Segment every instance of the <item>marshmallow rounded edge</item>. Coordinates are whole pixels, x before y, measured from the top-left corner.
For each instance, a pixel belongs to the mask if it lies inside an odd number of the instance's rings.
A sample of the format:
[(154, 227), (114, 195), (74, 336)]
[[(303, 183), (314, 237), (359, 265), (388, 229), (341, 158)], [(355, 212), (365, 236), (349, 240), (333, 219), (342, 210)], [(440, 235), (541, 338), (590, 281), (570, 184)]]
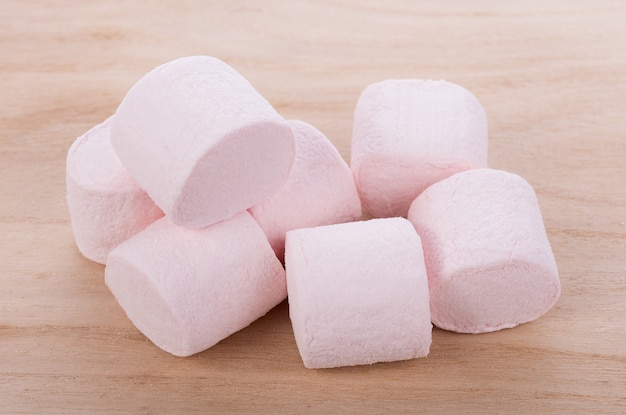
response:
[(408, 218), (422, 238), (430, 287), (431, 315), (435, 325), (443, 329), (465, 333), (482, 333), (508, 328), (537, 319), (553, 307), (559, 298), (561, 289), (556, 262), (548, 240), (535, 192), (527, 181), (515, 174), (491, 169), (477, 169), (456, 174), (431, 186), (415, 199), (409, 211)]

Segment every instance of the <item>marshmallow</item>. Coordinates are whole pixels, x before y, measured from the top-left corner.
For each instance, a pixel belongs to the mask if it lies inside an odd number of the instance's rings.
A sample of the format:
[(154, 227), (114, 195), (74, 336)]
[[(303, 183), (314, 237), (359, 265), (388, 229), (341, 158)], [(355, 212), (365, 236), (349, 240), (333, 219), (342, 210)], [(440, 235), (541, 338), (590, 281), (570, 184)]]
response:
[(235, 70), (220, 60), (203, 55), (178, 59), (155, 68), (136, 83), (129, 91), (117, 109), (112, 128), (113, 146), (121, 160), (142, 187), (174, 223), (188, 228), (200, 228), (226, 219), (263, 201), (284, 184), (294, 157), (294, 139), (288, 124), (256, 90)]
[(409, 222), (402, 218), (387, 218), (294, 230), (287, 233), (285, 257), (290, 316), (298, 348), (306, 368), (325, 368), (409, 359), (426, 356), (429, 352), (432, 336), (427, 279), (420, 239)]
[(303, 121), (288, 121), (295, 137), (295, 158), (287, 181), (283, 187), (268, 199), (248, 210), (264, 231), (277, 256), (282, 259), (284, 255), (285, 234), (288, 230), (352, 221), (361, 218), (361, 205), (352, 174), (347, 164), (333, 145), (319, 130)]
[(443, 329), (466, 333), (489, 332), (511, 327), (536, 319), (548, 311), (559, 299), (560, 285), (556, 263), (547, 237), (535, 192), (525, 180), (515, 174), (489, 169), (477, 169), (456, 174), (429, 187), (411, 205), (408, 217), (422, 238), (430, 288), (431, 313), (434, 324)]
[(247, 212), (243, 212), (228, 220), (196, 231), (173, 225), (167, 218), (162, 218), (120, 245), (110, 253), (105, 270), (105, 282), (134, 325), (156, 345), (166, 351), (177, 356), (188, 356), (208, 348), (262, 316), (286, 297), (285, 273), (259, 226)]
[(406, 216), (411, 202), (428, 186), (459, 171), (487, 166), (487, 124), (485, 112), (475, 97), (462, 87), (445, 81), (388, 80), (370, 85), (362, 93), (355, 109), (352, 143), (351, 166), (364, 207), (375, 217)]
[(95, 126), (74, 141), (68, 152), (66, 163), (66, 172), (67, 200), (73, 231), (78, 249), (86, 258), (104, 265), (108, 254), (112, 249), (162, 216), (162, 212), (138, 185), (113, 151), (110, 139), (110, 130), (112, 117)]

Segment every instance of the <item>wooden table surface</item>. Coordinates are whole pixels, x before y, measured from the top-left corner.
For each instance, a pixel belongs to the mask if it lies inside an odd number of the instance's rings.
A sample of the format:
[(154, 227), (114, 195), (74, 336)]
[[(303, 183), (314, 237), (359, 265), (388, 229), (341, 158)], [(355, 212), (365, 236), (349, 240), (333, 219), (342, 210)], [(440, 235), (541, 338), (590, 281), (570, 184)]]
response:
[[(626, 3), (619, 1), (424, 2), (410, 1), (137, 1), (1, 0), (0, 11), (0, 412), (5, 413), (435, 413), (626, 413)], [(73, 139), (111, 114), (132, 84), (153, 67), (174, 58), (194, 54), (218, 56), (240, 71), (285, 117), (303, 119), (322, 129), (348, 160), (353, 110), (359, 93), (367, 84), (389, 78), (441, 78), (463, 85), (478, 97), (489, 116), (491, 166), (520, 174), (535, 186), (560, 272), (563, 296), (555, 307), (539, 320), (516, 328), (484, 335), (462, 335), (434, 329), (430, 357), (411, 361), (329, 370), (306, 370), (295, 347), (286, 301), (255, 323), (204, 352), (188, 358), (176, 358), (158, 349), (133, 327), (102, 281), (104, 268), (81, 257), (74, 244), (65, 197), (65, 155)]]

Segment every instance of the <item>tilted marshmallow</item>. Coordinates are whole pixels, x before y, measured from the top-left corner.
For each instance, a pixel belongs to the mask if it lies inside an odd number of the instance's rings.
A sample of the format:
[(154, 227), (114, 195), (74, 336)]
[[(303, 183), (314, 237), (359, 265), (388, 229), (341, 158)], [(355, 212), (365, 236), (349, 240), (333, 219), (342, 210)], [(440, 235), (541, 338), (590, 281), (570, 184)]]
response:
[(188, 356), (208, 348), (258, 319), (286, 297), (286, 285), (284, 269), (272, 250), (259, 226), (247, 212), (243, 212), (230, 219), (198, 230), (185, 229), (172, 224), (167, 218), (162, 218), (119, 246), (110, 253), (105, 270), (105, 282), (134, 325), (156, 345), (169, 353), (179, 356)]
[(477, 169), (456, 174), (429, 187), (412, 203), (408, 216), (422, 239), (429, 279), (432, 322), (441, 328), (458, 332), (473, 333), (489, 332), (511, 327), (536, 319), (548, 311), (560, 297), (560, 285), (556, 263), (547, 237), (535, 192), (525, 180), (515, 174), (489, 169)]
[(294, 139), (288, 124), (256, 90), (235, 70), (220, 60), (203, 55), (178, 59), (157, 67), (142, 78), (131, 88), (117, 109), (112, 128), (112, 143), (119, 157), (140, 185), (175, 224), (191, 228), (200, 228), (226, 219), (263, 201), (284, 184), (294, 157)]
[(361, 217), (361, 206), (357, 190), (350, 169), (332, 143), (318, 130), (304, 122), (295, 120), (289, 122), (295, 137), (295, 158), (286, 183), (281, 189), (260, 204), (248, 210), (261, 226), (279, 258), (283, 259), (284, 253), (285, 235), (287, 231), (299, 228), (310, 227), (352, 221)]
[(427, 279), (420, 239), (409, 221), (402, 218), (387, 218), (294, 230), (287, 233), (285, 256), (290, 316), (298, 348), (306, 368), (325, 368), (409, 359), (426, 356), (429, 352), (432, 336)]
[(411, 202), (428, 186), (459, 171), (487, 166), (487, 124), (485, 112), (476, 98), (464, 88), (447, 81), (401, 80), (388, 80), (370, 85), (362, 93), (355, 109), (352, 143), (351, 166), (364, 207), (375, 217), (406, 216)]
[(110, 129), (112, 117), (102, 123), (93, 127), (83, 135), (77, 138), (69, 149), (66, 161), (66, 182), (67, 202), (76, 243), (80, 252), (87, 258), (104, 265), (108, 254), (112, 249), (162, 216), (162, 212), (139, 186), (122, 164), (113, 150), (110, 139)]

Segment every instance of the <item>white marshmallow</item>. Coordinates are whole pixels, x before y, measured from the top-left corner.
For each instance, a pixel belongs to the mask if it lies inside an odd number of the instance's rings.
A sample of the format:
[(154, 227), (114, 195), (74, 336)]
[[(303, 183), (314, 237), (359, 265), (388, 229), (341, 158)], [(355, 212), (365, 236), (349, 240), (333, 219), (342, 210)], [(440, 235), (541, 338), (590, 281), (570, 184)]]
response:
[(432, 337), (432, 328), (429, 307), (427, 279), (420, 240), (410, 222), (402, 218), (388, 218), (294, 230), (287, 233), (285, 257), (290, 315), (298, 348), (306, 368), (325, 368), (409, 359), (428, 355)]
[(287, 123), (257, 91), (235, 70), (220, 60), (203, 55), (178, 59), (155, 68), (132, 87), (117, 109), (112, 129), (112, 143), (119, 157), (137, 181), (175, 224), (191, 228), (200, 228), (226, 219), (261, 202), (282, 186), (286, 180), (294, 155), (293, 135)]
[(135, 326), (158, 347), (176, 356), (189, 356), (212, 346), (262, 316), (286, 297), (285, 273), (259, 226), (247, 212), (243, 212), (230, 219), (196, 231), (173, 225), (167, 218), (160, 219), (110, 252), (105, 271), (105, 282)]
[(351, 166), (364, 207), (375, 217), (406, 216), (411, 202), (428, 186), (459, 171), (487, 166), (487, 124), (485, 112), (475, 97), (462, 87), (445, 81), (388, 80), (370, 85), (362, 93), (355, 109), (352, 143)]
[(138, 185), (113, 151), (110, 139), (110, 129), (112, 117), (102, 123), (93, 127), (83, 135), (77, 138), (68, 151), (66, 162), (66, 172), (67, 200), (73, 231), (78, 249), (87, 259), (104, 264), (111, 249), (163, 216), (162, 212)]
[(334, 146), (319, 130), (303, 121), (288, 121), (293, 132), (296, 146), (294, 162), (285, 185), (268, 199), (248, 210), (264, 231), (278, 257), (282, 259), (284, 255), (285, 234), (288, 230), (352, 221), (361, 218), (361, 206), (357, 190), (350, 169)]
[(511, 327), (536, 319), (548, 311), (560, 297), (560, 286), (556, 262), (547, 237), (535, 192), (525, 180), (515, 174), (489, 169), (477, 169), (456, 174), (429, 187), (412, 203), (408, 217), (422, 238), (429, 280), (432, 321), (439, 328), (466, 333), (489, 332)]

